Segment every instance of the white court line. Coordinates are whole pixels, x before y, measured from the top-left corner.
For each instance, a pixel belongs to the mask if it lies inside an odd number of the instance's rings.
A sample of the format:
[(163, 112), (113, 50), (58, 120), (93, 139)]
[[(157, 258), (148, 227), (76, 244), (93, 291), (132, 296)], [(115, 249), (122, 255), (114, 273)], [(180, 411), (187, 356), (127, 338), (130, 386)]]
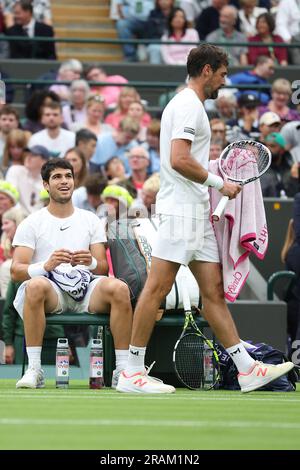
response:
[(121, 394), (114, 392), (112, 392), (101, 394), (101, 392), (92, 392), (91, 394), (85, 393), (76, 395), (72, 393), (68, 395), (68, 392), (61, 395), (59, 394), (43, 392), (41, 394), (40, 390), (36, 392), (32, 392), (19, 390), (5, 393), (0, 393), (0, 398), (14, 398), (17, 396), (21, 399), (33, 399), (37, 400), (46, 398), (56, 400), (75, 400), (82, 399), (80, 400), (93, 399), (104, 400), (113, 398), (117, 400), (149, 400), (156, 401), (160, 400), (185, 401), (231, 401), (235, 402), (239, 401), (244, 402), (263, 402), (288, 403), (300, 403), (300, 399), (294, 398), (274, 397), (269, 395), (261, 397), (242, 396), (239, 394), (236, 396), (227, 397), (213, 396), (208, 395), (209, 392), (198, 397), (185, 394), (184, 396), (168, 395), (162, 396), (135, 394)]
[(147, 427), (176, 427), (180, 428), (184, 427), (189, 428), (227, 428), (249, 428), (272, 429), (277, 429), (281, 430), (290, 429), (300, 430), (300, 423), (265, 422), (253, 421), (196, 421), (160, 420), (119, 420), (97, 419), (34, 419), (0, 418), (0, 425), (27, 426), (25, 425), (46, 426), (52, 426), (62, 425), (75, 427), (78, 426), (113, 426), (136, 427), (140, 426)]

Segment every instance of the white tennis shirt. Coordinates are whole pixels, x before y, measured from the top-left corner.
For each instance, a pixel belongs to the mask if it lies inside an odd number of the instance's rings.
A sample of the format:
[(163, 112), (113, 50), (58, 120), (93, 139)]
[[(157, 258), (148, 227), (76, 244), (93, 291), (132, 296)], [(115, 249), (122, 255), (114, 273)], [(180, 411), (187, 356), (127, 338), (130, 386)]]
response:
[(160, 150), (161, 168), (160, 173), (161, 183), (161, 187), (157, 196), (156, 211), (158, 214), (173, 215), (196, 218), (207, 218), (209, 213), (209, 196), (207, 187), (199, 183), (194, 182), (181, 175), (171, 167), (171, 141), (175, 139), (183, 139), (191, 141), (191, 156), (206, 169), (208, 168), (210, 140), (211, 134), (209, 122), (206, 112), (202, 103), (195, 92), (191, 88), (186, 88), (180, 92), (169, 102), (164, 111), (161, 119)]
[(32, 261), (34, 263), (48, 260), (50, 256), (55, 250), (63, 248), (72, 251), (83, 250), (88, 250), (91, 245), (106, 242), (106, 237), (103, 223), (96, 215), (89, 211), (83, 209), (75, 208), (73, 213), (70, 217), (64, 218), (59, 218), (52, 215), (45, 207), (29, 216), (21, 222), (16, 231), (13, 241), (13, 246), (21, 246), (28, 247), (34, 250)]

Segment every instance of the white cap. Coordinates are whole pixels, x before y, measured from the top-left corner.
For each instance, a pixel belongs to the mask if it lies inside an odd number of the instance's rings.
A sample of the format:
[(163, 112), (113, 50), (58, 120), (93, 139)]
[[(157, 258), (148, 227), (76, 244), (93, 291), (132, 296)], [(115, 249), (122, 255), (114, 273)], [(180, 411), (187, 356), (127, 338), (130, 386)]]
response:
[(260, 117), (259, 124), (260, 125), (264, 124), (269, 126), (276, 123), (281, 123), (281, 119), (278, 114), (277, 114), (273, 112), (266, 112)]

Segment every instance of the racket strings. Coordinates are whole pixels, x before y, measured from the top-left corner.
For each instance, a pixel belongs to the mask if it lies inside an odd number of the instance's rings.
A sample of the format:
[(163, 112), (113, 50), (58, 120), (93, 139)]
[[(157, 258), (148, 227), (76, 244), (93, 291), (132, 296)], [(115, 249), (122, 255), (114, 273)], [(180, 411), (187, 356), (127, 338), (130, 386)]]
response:
[(263, 174), (269, 166), (270, 162), (270, 156), (268, 151), (265, 146), (259, 143), (250, 141), (239, 141), (228, 146), (228, 147), (222, 156), (220, 162), (220, 169), (224, 176), (237, 181), (245, 181), (253, 178), (257, 178)]
[[(201, 337), (195, 334), (188, 334), (182, 338), (177, 345), (175, 359), (175, 364), (177, 373), (181, 381), (188, 387), (192, 389), (210, 389), (214, 384), (216, 378), (215, 376), (214, 365), (208, 362), (208, 360), (213, 361), (209, 359), (207, 353), (208, 349)], [(212, 357), (212, 352), (210, 349), (210, 357)]]

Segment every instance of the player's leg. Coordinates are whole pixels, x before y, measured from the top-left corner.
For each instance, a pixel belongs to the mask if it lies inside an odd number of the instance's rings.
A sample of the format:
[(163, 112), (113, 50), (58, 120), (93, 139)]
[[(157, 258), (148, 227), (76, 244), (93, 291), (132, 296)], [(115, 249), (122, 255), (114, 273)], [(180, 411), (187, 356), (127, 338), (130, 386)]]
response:
[(155, 324), (157, 313), (163, 300), (172, 288), (180, 264), (160, 259), (153, 257), (152, 262), (151, 269), (135, 310), (131, 340), (127, 365), (125, 371), (121, 374), (117, 388), (118, 391), (126, 392), (149, 393), (171, 393), (176, 390), (172, 387), (164, 384), (145, 374), (145, 366), (144, 362), (146, 347)]
[(217, 337), (224, 347), (228, 348), (240, 342), (239, 336), (235, 325), (224, 298), (223, 281), (219, 263), (215, 263), (196, 261), (192, 261), (189, 265), (189, 267), (197, 281), (200, 289), (204, 309), (203, 310), (203, 314)]
[(277, 366), (270, 365), (257, 362), (249, 355), (241, 341), (231, 315), (224, 298), (223, 283), (220, 265), (217, 263), (212, 263), (197, 261), (192, 261), (189, 266), (199, 285), (202, 297), (203, 305), (203, 314), (210, 325), (216, 336), (224, 346), (234, 362), (239, 372), (238, 379), (243, 392), (255, 390), (283, 375), (293, 368), (293, 364), (288, 362)]
[(128, 349), (132, 326), (132, 318), (133, 316), (128, 286), (123, 282), (115, 278), (104, 277), (99, 279), (90, 297), (89, 301), (88, 310), (94, 313), (110, 313), (110, 327), (114, 340), (115, 348), (120, 349)]
[(26, 350), (28, 357), (28, 369), (22, 378), (16, 384), (16, 388), (40, 388), (44, 386), (44, 374), (41, 368), (41, 353), (46, 321), (45, 316), (45, 312), (52, 312), (57, 309), (59, 300), (57, 294), (50, 281), (43, 277), (37, 277), (27, 281), (24, 293), (23, 308), (23, 316), (26, 346)]
[(127, 361), (130, 337), (132, 328), (132, 321), (133, 315), (130, 298), (129, 289), (125, 283), (117, 279), (113, 278), (102, 277), (97, 282), (90, 296), (88, 307), (88, 311), (95, 313), (101, 313), (110, 312), (110, 326), (114, 342), (116, 362), (116, 368), (113, 372), (112, 379), (112, 388), (116, 388), (120, 372), (125, 368)]

